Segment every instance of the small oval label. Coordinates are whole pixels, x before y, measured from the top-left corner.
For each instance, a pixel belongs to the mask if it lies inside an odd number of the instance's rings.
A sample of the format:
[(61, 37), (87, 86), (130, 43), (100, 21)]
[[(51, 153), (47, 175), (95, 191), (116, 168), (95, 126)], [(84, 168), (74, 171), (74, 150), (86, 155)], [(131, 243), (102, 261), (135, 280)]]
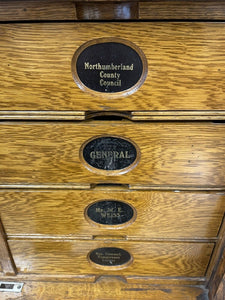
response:
[(111, 268), (116, 267), (125, 267), (129, 265), (132, 261), (132, 257), (129, 252), (123, 249), (114, 247), (106, 247), (102, 248), (99, 248), (94, 250), (90, 252), (89, 257), (90, 261), (97, 265)]
[(101, 170), (105, 172), (113, 171), (113, 172), (117, 171), (121, 174), (127, 171), (131, 168), (136, 165), (139, 151), (138, 150), (134, 143), (124, 138), (113, 136), (104, 136), (100, 137), (94, 138), (84, 144), (81, 149), (81, 153), (85, 161), (89, 166), (92, 171), (93, 169), (97, 170)]
[(112, 93), (126, 92), (127, 95), (136, 91), (143, 83), (147, 75), (147, 61), (142, 51), (137, 46), (130, 42), (122, 39), (104, 38), (90, 41), (81, 46), (75, 53), (72, 60), (72, 71), (73, 77), (78, 86), (85, 91), (91, 90), (97, 92), (114, 94)]
[(128, 204), (124, 202), (113, 200), (102, 200), (90, 205), (87, 209), (86, 213), (89, 219), (98, 224), (111, 226), (114, 225), (123, 225), (134, 220), (136, 214), (133, 208)]

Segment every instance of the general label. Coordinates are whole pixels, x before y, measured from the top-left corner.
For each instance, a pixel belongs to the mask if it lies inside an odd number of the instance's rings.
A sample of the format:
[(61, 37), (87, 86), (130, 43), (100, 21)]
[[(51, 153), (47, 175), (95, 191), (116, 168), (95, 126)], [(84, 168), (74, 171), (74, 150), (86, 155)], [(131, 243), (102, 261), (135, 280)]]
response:
[(134, 212), (133, 208), (129, 205), (123, 202), (114, 200), (103, 200), (95, 203), (89, 206), (87, 210), (87, 216), (93, 221), (99, 224), (106, 225), (120, 225), (126, 223), (131, 220), (134, 216)]
[(121, 170), (130, 166), (136, 161), (137, 157), (137, 151), (135, 145), (131, 142), (125, 139), (119, 137), (111, 136), (104, 136), (102, 137), (95, 138), (88, 142), (86, 144), (83, 148), (83, 157), (86, 162), (92, 167), (97, 169), (109, 171), (116, 170)]
[(139, 83), (140, 85), (144, 82), (138, 82), (146, 76), (146, 68), (143, 66), (147, 65), (144, 55), (139, 48), (131, 43), (127, 44), (125, 40), (121, 42), (111, 41), (113, 39), (98, 39), (100, 40), (95, 40), (80, 47), (73, 57), (72, 64), (72, 71), (75, 82), (83, 89), (87, 88), (91, 90), (103, 93), (116, 93), (129, 90), (133, 87), (138, 88), (136, 85)]
[(129, 263), (131, 260), (131, 255), (125, 250), (120, 248), (110, 247), (105, 247), (103, 248), (99, 248), (94, 250), (90, 253), (89, 257), (91, 261), (98, 265), (105, 266), (120, 266)]

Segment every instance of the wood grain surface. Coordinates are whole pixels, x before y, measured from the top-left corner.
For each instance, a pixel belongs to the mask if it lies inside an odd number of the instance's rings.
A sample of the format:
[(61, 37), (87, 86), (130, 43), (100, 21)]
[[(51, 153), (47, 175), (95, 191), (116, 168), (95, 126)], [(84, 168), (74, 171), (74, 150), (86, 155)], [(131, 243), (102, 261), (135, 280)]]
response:
[[(216, 298), (216, 300), (219, 300), (215, 297), (218, 291), (218, 298), (220, 294), (219, 290), (219, 286), (223, 287), (224, 276), (225, 272), (225, 223), (223, 220), (223, 222), (220, 229), (218, 237), (218, 240), (215, 246), (212, 257), (211, 256), (211, 261), (208, 267), (207, 274), (208, 282), (207, 287), (209, 290), (209, 296), (210, 300)], [(221, 289), (221, 294), (222, 296), (223, 289)]]
[[(217, 187), (224, 188), (225, 177), (225, 142), (224, 138), (225, 132), (225, 125), (221, 123), (181, 123), (177, 122), (165, 123), (133, 123), (129, 121), (124, 122), (91, 121), (74, 123), (54, 122), (49, 123), (41, 122), (32, 123), (26, 122), (1, 122), (0, 127), (1, 140), (0, 145), (0, 155), (1, 159), (0, 174), (0, 180), (1, 186), (12, 185), (24, 185), (63, 184), (77, 185), (98, 184), (124, 184), (140, 186), (149, 186), (154, 185), (159, 187), (166, 186), (174, 186), (193, 189), (199, 187), (208, 189)], [(103, 175), (88, 170), (85, 165), (81, 163), (79, 155), (81, 147), (88, 139), (105, 134), (118, 136), (130, 139), (138, 146), (141, 154), (140, 160), (136, 167), (122, 175), (111, 176)]]
[(30, 21), (59, 20), (76, 20), (76, 10), (74, 1), (66, 0), (24, 0), (20, 1), (16, 0), (0, 0), (0, 21), (24, 21), (28, 20)]
[(207, 295), (207, 291), (200, 287), (177, 286), (169, 285), (162, 285), (162, 286), (143, 284), (128, 284), (116, 278), (113, 277), (109, 278), (104, 278), (94, 283), (64, 283), (59, 281), (55, 282), (42, 281), (38, 282), (26, 281), (22, 291), (20, 294), (6, 292), (1, 294), (1, 300), (10, 300), (14, 299), (25, 300), (63, 300), (61, 299), (72, 300), (76, 299), (83, 300), (94, 300), (98, 299), (111, 300), (121, 300), (125, 299), (134, 300), (144, 300), (142, 299), (151, 300), (197, 300), (200, 296), (203, 299), (208, 299), (202, 297)]
[(221, 20), (221, 21), (225, 19), (225, 5), (224, 1), (218, 0), (209, 0), (205, 1), (199, 0), (184, 0), (180, 1), (174, 0), (154, 0), (150, 1), (144, 1), (139, 2), (139, 15), (140, 19), (162, 20), (176, 19), (180, 20), (184, 19), (189, 20)]
[[(80, 237), (86, 239), (99, 238), (102, 236), (111, 236), (115, 238), (121, 238), (141, 240), (170, 238), (181, 239), (187, 238), (194, 239), (213, 238), (217, 236), (223, 216), (225, 208), (225, 194), (221, 193), (189, 192), (181, 192), (147, 191), (143, 192), (139, 191), (95, 191), (79, 190), (67, 191), (59, 190), (55, 191), (47, 190), (36, 191), (30, 190), (0, 190), (0, 212), (8, 238), (25, 237), (23, 238), (33, 237), (44, 238), (51, 236), (58, 238), (76, 239)], [(108, 200), (112, 199), (125, 202), (133, 206), (137, 213), (136, 220), (128, 226), (119, 228), (112, 226), (103, 225), (99, 226), (88, 222), (84, 215), (84, 211), (88, 205), (100, 200)]]
[(225, 6), (224, 1), (220, 0), (211, 1), (211, 0), (204, 1), (200, 0), (188, 0), (176, 1), (166, 0), (136, 1), (131, 0), (126, 2), (119, 0), (115, 1), (109, 0), (107, 2), (100, 0), (96, 0), (91, 2), (79, 0), (63, 0), (59, 1), (47, 0), (43, 1), (27, 0), (20, 1), (12, 0), (0, 0), (0, 21), (15, 21), (38, 20), (74, 20), (77, 18), (80, 20), (96, 20), (119, 19), (123, 20), (132, 19), (163, 20), (180, 19), (193, 20), (225, 20)]
[[(0, 69), (0, 108), (3, 114), (12, 111), (62, 111), (88, 111), (92, 110), (107, 111), (111, 110), (140, 111), (185, 111), (198, 111), (215, 113), (225, 111), (224, 90), (225, 68), (224, 52), (225, 46), (225, 28), (223, 23), (166, 23), (150, 23), (146, 22), (134, 23), (104, 23), (100, 23), (16, 24), (1, 24), (0, 29), (0, 40), (1, 44), (0, 55), (1, 62)], [(139, 90), (130, 96), (111, 100), (107, 97), (107, 93), (100, 95), (96, 92), (92, 94), (81, 91), (73, 80), (71, 72), (71, 61), (74, 53), (82, 44), (95, 38), (117, 37), (126, 39), (136, 44), (144, 53), (148, 62), (148, 75), (146, 81)]]
[(216, 293), (215, 297), (209, 299), (212, 300), (220, 300), (225, 298), (225, 278), (223, 278), (223, 279), (220, 283), (219, 287)]
[(13, 276), (17, 274), (17, 272), (12, 256), (8, 245), (6, 233), (1, 220), (0, 221), (0, 272), (4, 272), (2, 273), (7, 276), (13, 275)]
[[(77, 275), (114, 275), (127, 276), (131, 275), (142, 276), (169, 276), (204, 277), (205, 273), (214, 245), (213, 243), (177, 243), (167, 242), (159, 243), (124, 241), (109, 241), (111, 240), (99, 241), (91, 240), (67, 241), (65, 238), (64, 241), (51, 239), (39, 240), (32, 239), (22, 240), (9, 240), (9, 245), (19, 274), (45, 274), (60, 275), (64, 274)], [(111, 271), (93, 267), (88, 261), (87, 257), (89, 252), (100, 247), (114, 247), (121, 248), (129, 252), (133, 257), (133, 263), (125, 269)]]

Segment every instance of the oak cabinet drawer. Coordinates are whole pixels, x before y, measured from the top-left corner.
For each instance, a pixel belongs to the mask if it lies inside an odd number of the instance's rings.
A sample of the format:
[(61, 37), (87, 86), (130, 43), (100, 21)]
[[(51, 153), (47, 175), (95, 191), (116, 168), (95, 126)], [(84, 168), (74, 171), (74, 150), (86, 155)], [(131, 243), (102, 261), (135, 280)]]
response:
[[(110, 275), (131, 276), (135, 275), (140, 276), (184, 276), (189, 277), (204, 276), (213, 248), (213, 244), (207, 243), (173, 243), (169, 242), (159, 243), (134, 242), (128, 241), (124, 242), (120, 241), (113, 242), (107, 241), (67, 241), (61, 242), (58, 240), (53, 241), (49, 240), (44, 241), (32, 240), (10, 240), (9, 243), (16, 265), (20, 273), (27, 274), (52, 274), (90, 275), (101, 275), (105, 274)], [(90, 261), (89, 257), (90, 252), (97, 249), (106, 247), (122, 249), (129, 253), (132, 258), (131, 263), (123, 268), (122, 266), (112, 267), (112, 272), (108, 267), (106, 271), (103, 266), (95, 267)]]
[[(156, 114), (165, 111), (194, 111), (193, 116), (201, 110), (200, 116), (212, 110), (215, 116), (225, 110), (224, 93), (225, 65), (224, 61), (225, 31), (223, 23), (166, 23), (148, 23), (94, 23), (90, 24), (86, 23), (30, 24), (2, 24), (0, 29), (1, 41), (0, 58), (1, 62), (0, 71), (0, 111), (7, 111), (8, 116), (10, 111), (20, 111), (26, 117), (31, 117), (33, 111), (41, 111), (50, 112), (46, 118), (51, 117), (51, 111), (58, 111), (66, 118), (71, 118), (66, 113), (73, 111), (103, 111), (107, 110), (144, 111), (152, 111)], [(143, 85), (134, 93), (116, 97), (112, 100), (110, 95), (106, 93), (91, 93), (82, 91), (74, 82), (71, 71), (71, 61), (75, 51), (86, 42), (105, 37), (120, 38), (135, 44), (145, 55), (148, 66), (148, 75)]]
[[(125, 122), (121, 121), (115, 122), (91, 121), (90, 122), (66, 123), (51, 122), (47, 123), (30, 122), (22, 123), (17, 122), (7, 123), (1, 123), (0, 128), (1, 141), (0, 146), (1, 165), (0, 170), (0, 186), (29, 185), (43, 185), (50, 186), (59, 185), (64, 188), (68, 185), (88, 186), (92, 184), (112, 183), (117, 184), (128, 184), (131, 188), (144, 186), (151, 187), (176, 187), (208, 189), (224, 187), (225, 177), (225, 124), (176, 122), (166, 123), (161, 122), (153, 123), (141, 122), (135, 124), (129, 121)], [(116, 139), (122, 148), (118, 152), (113, 150), (114, 144), (109, 143), (105, 149), (100, 142), (96, 147), (91, 145), (85, 153), (83, 146), (91, 139), (95, 141), (100, 137)], [(132, 164), (126, 164), (124, 168), (122, 164), (126, 156), (132, 158)], [(132, 146), (131, 154), (127, 149), (128, 144)], [(125, 141), (125, 149), (121, 143), (121, 140)], [(85, 162), (84, 153), (87, 157)], [(111, 156), (112, 152), (117, 155)], [(98, 167), (98, 163), (103, 164)]]
[[(124, 238), (132, 240), (142, 240), (167, 238), (194, 239), (213, 238), (217, 237), (224, 213), (225, 207), (224, 201), (225, 195), (222, 193), (193, 192), (145, 191), (116, 191), (74, 190), (70, 191), (62, 190), (49, 191), (45, 190), (38, 191), (28, 190), (17, 191), (3, 190), (0, 193), (0, 213), (8, 238), (13, 238), (26, 236), (42, 238), (51, 236), (57, 238), (77, 238), (91, 239), (100, 236), (114, 236), (114, 238)], [(87, 214), (87, 208), (96, 204), (100, 204), (95, 207), (91, 214)], [(134, 214), (129, 217), (129, 212), (123, 204), (129, 205)], [(112, 201), (119, 201), (119, 205), (116, 206)], [(122, 217), (126, 222), (121, 222)]]

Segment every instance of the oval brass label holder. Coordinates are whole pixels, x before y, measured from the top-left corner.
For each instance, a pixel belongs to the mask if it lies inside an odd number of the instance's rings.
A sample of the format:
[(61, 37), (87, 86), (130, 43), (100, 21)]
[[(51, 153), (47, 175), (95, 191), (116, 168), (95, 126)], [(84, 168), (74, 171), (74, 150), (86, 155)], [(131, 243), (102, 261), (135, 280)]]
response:
[(133, 263), (133, 258), (131, 254), (127, 251), (123, 249), (114, 247), (104, 247), (102, 248), (98, 248), (91, 251), (90, 252), (87, 257), (90, 264), (96, 268), (106, 270), (120, 270), (126, 268)]
[(97, 201), (88, 205), (86, 209), (84, 214), (87, 221), (93, 225), (99, 227), (107, 229), (120, 229), (128, 226), (132, 224), (135, 220), (137, 216), (136, 209), (135, 211), (134, 207), (127, 203), (122, 201), (109, 199), (105, 199), (103, 200)]
[(130, 95), (138, 90), (144, 82), (147, 76), (147, 61), (145, 55), (139, 47), (133, 43), (125, 39), (108, 37), (106, 38), (95, 39), (87, 42), (79, 47), (73, 56), (71, 65), (72, 75), (75, 82), (81, 90), (85, 91), (97, 96), (103, 96), (109, 98), (116, 98)]
[(140, 159), (140, 150), (134, 142), (129, 139), (120, 136), (110, 135), (102, 135), (93, 137), (85, 142), (80, 149), (80, 159), (86, 168), (91, 171), (103, 175), (111, 175), (109, 176), (120, 175), (126, 173), (134, 168), (138, 163)]

